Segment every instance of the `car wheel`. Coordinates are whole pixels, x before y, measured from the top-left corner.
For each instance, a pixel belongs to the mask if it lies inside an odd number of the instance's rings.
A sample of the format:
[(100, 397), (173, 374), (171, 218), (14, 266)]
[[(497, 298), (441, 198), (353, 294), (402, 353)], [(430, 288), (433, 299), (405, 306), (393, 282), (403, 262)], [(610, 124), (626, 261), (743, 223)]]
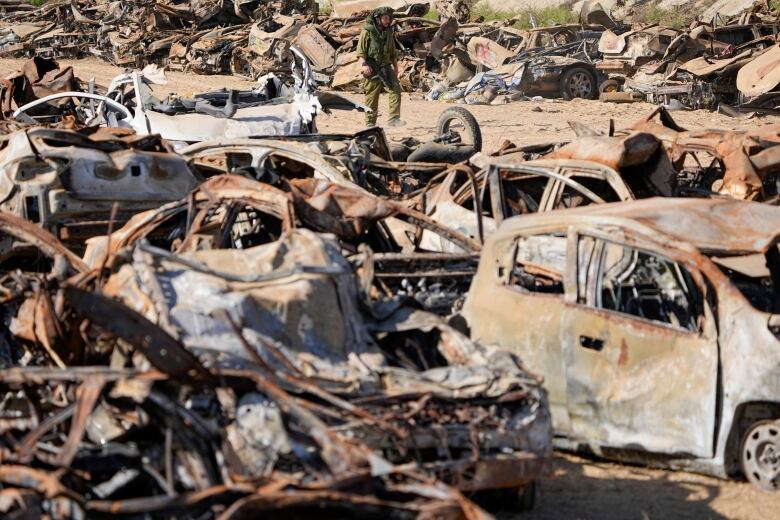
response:
[(742, 469), (748, 481), (761, 489), (769, 491), (778, 491), (780, 487), (780, 421), (771, 421), (765, 420), (754, 423), (746, 433), (743, 439), (740, 452)]
[(564, 99), (570, 100), (575, 98), (594, 99), (597, 93), (596, 79), (591, 71), (583, 67), (575, 67), (568, 70), (562, 75), (561, 82), (561, 92)]
[(482, 138), (480, 126), (473, 115), (466, 109), (459, 107), (452, 107), (445, 110), (438, 119), (436, 136), (446, 138), (451, 132), (460, 135), (460, 144), (471, 146), (475, 153), (480, 152), (482, 148)]

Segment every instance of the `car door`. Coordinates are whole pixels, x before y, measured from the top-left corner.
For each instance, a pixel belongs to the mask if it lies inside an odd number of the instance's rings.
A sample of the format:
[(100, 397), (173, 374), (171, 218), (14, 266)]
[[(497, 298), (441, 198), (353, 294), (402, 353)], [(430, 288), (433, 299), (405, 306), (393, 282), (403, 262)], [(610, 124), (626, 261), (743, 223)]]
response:
[(567, 405), (574, 437), (600, 446), (640, 450), (658, 453), (712, 457), (715, 428), (718, 352), (714, 320), (694, 273), (684, 265), (652, 252), (594, 236), (578, 235), (576, 239), (576, 292), (565, 315), (563, 345), (567, 390)]
[(566, 383), (560, 338), (563, 312), (565, 308), (563, 282), (567, 259), (567, 238), (564, 232), (520, 236), (499, 248), (495, 265), (491, 265), (489, 273), (485, 273), (481, 263), (480, 271), (472, 284), (467, 302), (472, 338), (483, 343), (501, 347), (517, 354), (525, 367), (544, 378), (544, 386), (547, 392), (555, 430), (562, 433), (569, 433), (566, 406)]

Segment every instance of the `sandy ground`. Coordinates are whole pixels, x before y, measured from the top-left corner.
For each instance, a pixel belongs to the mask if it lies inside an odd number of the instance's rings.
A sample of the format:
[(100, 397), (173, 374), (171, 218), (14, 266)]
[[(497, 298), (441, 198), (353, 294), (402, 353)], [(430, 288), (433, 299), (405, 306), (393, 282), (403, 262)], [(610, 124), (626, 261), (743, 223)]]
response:
[(558, 455), (553, 475), (540, 483), (537, 505), (531, 512), (520, 514), (499, 513), (500, 520), (637, 520), (767, 520), (780, 518), (780, 496), (762, 492), (743, 482), (732, 482), (684, 472), (675, 472), (614, 464), (590, 460), (570, 455)]
[[(558, 457), (553, 476), (541, 482), (538, 506), (532, 512), (520, 515), (500, 515), (501, 519), (556, 520), (588, 520), (635, 519), (639, 520), (698, 519), (770, 520), (780, 517), (780, 496), (760, 492), (744, 482), (729, 482), (682, 472), (672, 472), (597, 462), (567, 455)], [(515, 102), (509, 105), (468, 107), (481, 124), (486, 151), (492, 150), (504, 139), (523, 144), (562, 140), (575, 137), (567, 121), (577, 121), (605, 131), (613, 118), (618, 128), (628, 125), (651, 111), (653, 107), (647, 104), (618, 105), (578, 100), (574, 101)], [(423, 140), (430, 137), (439, 115), (448, 105), (423, 100), (420, 94), (404, 94), (402, 116), (407, 122), (407, 127), (386, 131), (392, 140), (412, 136)], [(158, 95), (169, 92), (190, 93), (221, 88), (249, 88), (253, 83), (227, 76), (200, 76), (172, 72), (168, 73), (169, 85), (155, 88)], [(684, 127), (748, 128), (756, 125), (780, 122), (780, 118), (734, 119), (715, 113), (699, 112), (676, 112), (673, 117)], [(363, 128), (363, 114), (344, 112), (335, 112), (317, 119), (321, 132), (353, 132)], [(121, 69), (92, 60), (82, 60), (75, 62), (64, 61), (61, 65), (73, 65), (78, 76), (84, 80), (94, 79), (105, 86)], [(16, 70), (22, 62), (18, 60), (0, 59), (0, 75), (4, 76)], [(383, 97), (380, 112), (385, 111), (387, 100)], [(386, 120), (386, 113), (380, 113), (380, 125)], [(352, 95), (359, 101), (362, 96)]]

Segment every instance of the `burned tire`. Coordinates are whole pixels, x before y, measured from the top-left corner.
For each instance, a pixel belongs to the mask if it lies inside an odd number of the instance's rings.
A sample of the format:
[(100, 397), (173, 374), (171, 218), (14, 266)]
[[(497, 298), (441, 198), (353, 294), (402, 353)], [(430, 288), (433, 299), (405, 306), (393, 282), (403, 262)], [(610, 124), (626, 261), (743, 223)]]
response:
[(451, 132), (455, 132), (459, 134), (463, 144), (471, 146), (475, 153), (480, 152), (482, 148), (482, 138), (480, 126), (473, 115), (466, 109), (459, 107), (452, 107), (447, 109), (440, 115), (437, 126), (436, 136), (445, 136)]
[(476, 153), (472, 147), (467, 145), (453, 146), (449, 146), (433, 142), (429, 142), (422, 145), (409, 155), (406, 159), (407, 162), (449, 163), (457, 163), (467, 160)]
[(561, 78), (560, 89), (564, 99), (569, 100), (576, 98), (591, 99), (595, 99), (598, 93), (597, 80), (594, 73), (590, 70), (584, 67), (573, 67), (565, 72)]
[(766, 491), (780, 491), (780, 448), (780, 421), (763, 420), (754, 423), (747, 431), (742, 441), (740, 452), (740, 460), (743, 473), (750, 483)]
[(620, 89), (620, 84), (617, 80), (611, 79), (605, 81), (600, 85), (599, 90), (600, 93), (607, 93), (618, 92)]

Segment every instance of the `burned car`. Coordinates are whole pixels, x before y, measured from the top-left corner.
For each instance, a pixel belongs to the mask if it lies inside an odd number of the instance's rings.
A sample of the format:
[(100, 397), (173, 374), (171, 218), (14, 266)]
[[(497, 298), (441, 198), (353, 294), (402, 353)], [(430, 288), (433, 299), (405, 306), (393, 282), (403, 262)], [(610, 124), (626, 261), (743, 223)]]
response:
[(220, 139), (198, 143), (178, 150), (202, 176), (206, 177), (224, 172), (239, 174), (265, 182), (280, 178), (317, 178), (347, 186), (359, 187), (371, 193), (396, 199), (405, 198), (421, 188), (432, 178), (449, 169), (453, 164), (466, 160), (481, 149), (482, 141), (480, 127), (471, 113), (459, 106), (443, 110), (439, 118), (434, 137), (424, 144), (410, 136), (400, 143), (390, 143), (381, 127), (374, 127), (351, 134), (312, 134), (246, 139)]
[[(0, 237), (38, 249), (48, 261), (21, 265), (35, 272), (20, 272), (18, 263), (0, 260), (0, 285), (7, 296), (0, 309), (7, 324), (0, 338), (0, 398), (3, 402), (1, 492), (21, 499), (0, 502), (1, 515), (17, 515), (21, 511), (64, 511), (59, 518), (85, 518), (113, 514), (200, 519), (228, 515), (251, 516), (314, 511), (336, 517), (391, 517), (484, 518), (485, 514), (465, 497), (488, 489), (524, 508), (533, 504), (533, 480), (548, 471), (551, 457), (551, 421), (540, 382), (510, 353), (478, 345), (432, 314), (400, 303), (372, 306), (335, 236), (292, 227), (297, 215), (342, 227), (359, 226), (353, 211), (337, 221), (310, 196), (311, 215), (287, 193), (242, 177), (223, 175), (209, 180), (192, 197), (137, 216), (105, 242), (104, 256), (89, 268), (44, 229), (0, 211)], [(378, 208), (357, 191), (340, 199), (369, 215)]]
[[(159, 135), (178, 146), (218, 138), (246, 138), (260, 136), (284, 136), (317, 133), (316, 116), (320, 111), (333, 109), (366, 111), (367, 107), (333, 93), (319, 93), (314, 90), (310, 66), (305, 57), (294, 47), (290, 50), (297, 59), (292, 61), (290, 73), (283, 78), (271, 73), (260, 78), (255, 88), (241, 91), (226, 89), (187, 96), (155, 94), (153, 87), (167, 84), (164, 71), (153, 65), (115, 76), (104, 95), (95, 92), (94, 86), (87, 92), (60, 89), (47, 96), (28, 95), (26, 104), (19, 102), (20, 96), (14, 96), (18, 106), (11, 115), (14, 120), (27, 124), (58, 123), (67, 115), (72, 115), (79, 126), (95, 126), (129, 128), (141, 135)], [(49, 62), (44, 70), (53, 67), (58, 70), (56, 62)], [(4, 100), (4, 109), (10, 112), (10, 100)], [(54, 103), (60, 110), (51, 110)]]
[[(666, 152), (663, 162), (656, 162), (658, 172), (669, 168), (662, 163), (669, 162), (677, 173), (678, 189), (674, 190), (681, 195), (698, 195), (711, 196), (716, 194), (746, 200), (757, 200), (776, 203), (780, 194), (780, 149), (779, 126), (775, 125), (763, 125), (753, 129), (739, 130), (706, 129), (688, 130), (678, 125), (664, 108), (660, 107), (635, 123), (627, 130), (618, 133), (626, 139), (638, 131), (640, 135), (652, 134), (659, 140)], [(586, 149), (587, 145), (578, 148)]]
[[(502, 358), (511, 355), (503, 351), (483, 350), (433, 315), (408, 307), (381, 308), (367, 315), (360, 311), (357, 279), (334, 239), (299, 228), (272, 242), (244, 249), (209, 249), (182, 251), (175, 254), (139, 243), (134, 250), (132, 261), (122, 266), (107, 281), (104, 290), (155, 323), (168, 323), (184, 346), (209, 366), (250, 368), (257, 365), (273, 367), (280, 375), (307, 382), (311, 387), (344, 402), (351, 402), (374, 418), (396, 409), (382, 421), (392, 426), (384, 429), (372, 421), (328, 420), (339, 433), (364, 442), (393, 464), (411, 463), (467, 493), (487, 489), (510, 489), (516, 493), (545, 472), (550, 454), (549, 421), (540, 388), (534, 379), (522, 376), (517, 362)], [(237, 453), (244, 464), (253, 462), (251, 450)], [(430, 433), (436, 423), (442, 427), (441, 435)], [(167, 287), (162, 294), (155, 287)]]
[(465, 168), (452, 169), (432, 180), (414, 200), (433, 219), (482, 242), (507, 218), (513, 216), (608, 202), (633, 200), (634, 196), (630, 188), (616, 171), (605, 165), (590, 161), (559, 159), (540, 159), (520, 162), (516, 156), (490, 157), (480, 154), (470, 158), (471, 165), (480, 169), (476, 174)]
[(762, 489), (775, 490), (780, 486), (780, 386), (780, 209), (764, 204), (722, 199), (682, 199), (666, 198), (593, 206), (509, 219), (487, 242), (463, 311), (475, 340), (509, 348), (545, 378), (555, 430), (564, 449), (588, 448), (602, 457), (663, 464), (730, 478), (741, 474)]
[(4, 135), (0, 139), (0, 208), (49, 230), (67, 245), (78, 252), (88, 237), (106, 233), (111, 226), (120, 225), (134, 214), (183, 197), (199, 183), (200, 179), (190, 168), (186, 160), (171, 152), (167, 144), (155, 136), (139, 137), (126, 132), (101, 129), (91, 136), (68, 130), (59, 130), (36, 127)]
[(591, 99), (596, 99), (598, 95), (601, 76), (593, 64), (574, 58), (566, 56), (538, 56), (529, 60), (525, 66), (520, 85), (520, 90), (527, 95), (537, 95), (560, 96), (567, 100), (576, 98)]
[(560, 96), (567, 100), (576, 98), (593, 99), (598, 98), (599, 86), (604, 80), (597, 66), (600, 56), (598, 43), (604, 28), (599, 26), (581, 26), (561, 26), (533, 29), (529, 32), (529, 40), (526, 49), (508, 60), (509, 64), (521, 66), (520, 70), (514, 73), (513, 78), (520, 78), (518, 89), (526, 95)]
[(637, 28), (617, 34), (610, 30), (604, 31), (599, 40), (598, 50), (603, 54), (603, 59), (595, 66), (604, 74), (613, 77), (623, 78), (655, 60), (659, 60), (681, 33), (674, 29), (652, 25), (644, 28)]

